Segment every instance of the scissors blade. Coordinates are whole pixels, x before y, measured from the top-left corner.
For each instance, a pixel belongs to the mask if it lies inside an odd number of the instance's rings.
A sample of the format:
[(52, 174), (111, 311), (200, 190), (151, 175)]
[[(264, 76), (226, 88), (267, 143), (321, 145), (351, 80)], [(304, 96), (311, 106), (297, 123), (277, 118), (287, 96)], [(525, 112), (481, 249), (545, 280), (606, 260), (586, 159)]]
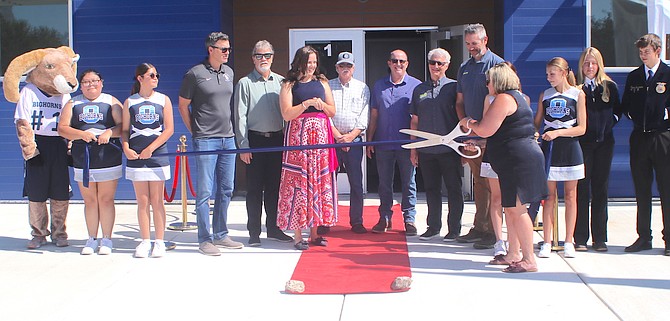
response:
[(409, 149), (420, 148), (441, 145), (441, 141), (432, 139), (428, 139), (422, 141), (401, 145), (402, 148)]
[(402, 133), (410, 135), (427, 139), (439, 139), (443, 136), (435, 134), (411, 129), (400, 129), (399, 132)]

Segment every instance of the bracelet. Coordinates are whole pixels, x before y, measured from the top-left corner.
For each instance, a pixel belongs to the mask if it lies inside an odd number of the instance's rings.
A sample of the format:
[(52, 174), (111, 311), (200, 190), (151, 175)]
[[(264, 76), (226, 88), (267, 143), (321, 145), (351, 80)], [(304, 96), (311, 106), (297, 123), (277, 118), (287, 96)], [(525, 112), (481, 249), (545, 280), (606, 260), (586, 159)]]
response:
[(472, 119), (473, 118), (469, 118), (466, 123), (465, 126), (467, 129), (471, 130), (471, 127), (469, 126), (470, 122)]

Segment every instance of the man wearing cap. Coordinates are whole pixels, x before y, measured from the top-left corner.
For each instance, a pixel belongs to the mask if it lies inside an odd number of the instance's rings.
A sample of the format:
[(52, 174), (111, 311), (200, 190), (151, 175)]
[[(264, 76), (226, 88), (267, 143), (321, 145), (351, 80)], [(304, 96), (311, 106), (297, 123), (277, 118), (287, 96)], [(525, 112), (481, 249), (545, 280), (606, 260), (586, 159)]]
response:
[[(376, 82), (371, 91), (370, 106), (371, 110), (367, 135), (369, 141), (388, 141), (407, 140), (407, 135), (399, 133), (399, 130), (409, 128), (411, 116), (409, 111), (414, 88), (422, 82), (407, 74), (408, 60), (407, 54), (402, 50), (397, 49), (391, 52), (387, 62), (390, 72), (389, 77), (383, 77)], [(380, 199), (379, 213), (380, 218), (377, 224), (371, 228), (373, 233), (383, 233), (392, 228), (393, 183), (396, 163), (398, 164), (400, 174), (402, 195), (401, 210), (403, 214), (406, 236), (417, 236), (417, 230), (415, 225), (416, 205), (416, 196), (415, 169), (410, 159), (410, 151), (402, 148), (398, 145), (380, 145), (376, 147), (371, 145), (367, 148), (367, 156), (371, 158), (373, 153), (376, 155), (376, 162), (379, 180), (378, 192)]]
[[(239, 148), (255, 148), (282, 147), (284, 136), (283, 132), (284, 124), (279, 105), (279, 94), (283, 77), (271, 71), (274, 51), (272, 45), (267, 40), (261, 40), (256, 43), (252, 51), (251, 59), (254, 65), (254, 70), (246, 76), (240, 79), (236, 87), (234, 96), (235, 132), (236, 141)], [(266, 220), (267, 238), (282, 242), (290, 242), (294, 239), (282, 232), (277, 226), (277, 210), (282, 161), (282, 152), (265, 152), (261, 153), (240, 153), (240, 158), (246, 165), (247, 190), (246, 205), (248, 218), (247, 227), (249, 234), (249, 246), (260, 246), (261, 220), (263, 207), (265, 208)]]
[[(363, 133), (367, 129), (370, 94), (369, 89), (365, 83), (353, 78), (355, 61), (351, 52), (343, 52), (338, 55), (336, 66), (338, 77), (329, 81), (336, 107), (337, 113), (332, 119), (334, 137), (337, 143), (361, 142)], [(356, 233), (362, 234), (368, 232), (363, 223), (363, 175), (362, 170), (363, 146), (337, 148), (338, 163), (346, 171), (350, 187), (350, 205), (349, 214), (351, 230)]]

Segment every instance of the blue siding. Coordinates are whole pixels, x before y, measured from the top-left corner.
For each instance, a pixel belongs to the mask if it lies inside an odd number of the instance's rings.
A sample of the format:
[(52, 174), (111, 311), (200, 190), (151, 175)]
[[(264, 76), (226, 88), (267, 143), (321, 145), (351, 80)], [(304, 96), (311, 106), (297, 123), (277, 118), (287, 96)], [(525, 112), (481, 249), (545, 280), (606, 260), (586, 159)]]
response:
[[(537, 109), (537, 101), (541, 92), (550, 86), (546, 80), (545, 71), (546, 62), (553, 57), (560, 56), (568, 60), (573, 70), (577, 71), (579, 56), (585, 47), (586, 39), (586, 0), (550, 0), (546, 1), (520, 0), (505, 1), (504, 10), (504, 45), (505, 59), (514, 63), (518, 70), (524, 91), (531, 97), (533, 108)], [(628, 136), (632, 127), (631, 122), (625, 119), (615, 127), (616, 146), (610, 179), (609, 193), (611, 197), (634, 197), (634, 192), (628, 158)], [(625, 84), (626, 74), (612, 75), (622, 91)]]
[[(181, 121), (177, 108), (179, 88), (183, 74), (193, 65), (205, 58), (204, 38), (212, 31), (222, 31), (232, 36), (232, 1), (196, 0), (188, 1), (166, 0), (137, 1), (123, 0), (112, 1), (98, 0), (73, 0), (73, 46), (76, 53), (80, 54), (79, 71), (94, 67), (104, 75), (104, 91), (113, 95), (123, 102), (129, 95), (135, 67), (142, 62), (149, 62), (156, 66), (162, 77), (157, 90), (169, 96), (172, 101), (175, 118), (175, 135), (167, 142), (170, 152), (176, 151), (179, 136), (186, 135), (190, 146), (190, 135)], [(14, 105), (5, 101), (4, 97), (0, 101), (0, 143), (4, 165), (0, 170), (0, 199), (21, 199), (23, 164), (12, 124), (13, 120)], [(116, 199), (135, 199), (132, 183), (121, 178)], [(75, 198), (81, 199), (78, 188), (74, 187)], [(178, 187), (176, 199), (181, 198)], [(192, 172), (196, 168), (191, 161)], [(172, 180), (166, 183), (171, 188)]]

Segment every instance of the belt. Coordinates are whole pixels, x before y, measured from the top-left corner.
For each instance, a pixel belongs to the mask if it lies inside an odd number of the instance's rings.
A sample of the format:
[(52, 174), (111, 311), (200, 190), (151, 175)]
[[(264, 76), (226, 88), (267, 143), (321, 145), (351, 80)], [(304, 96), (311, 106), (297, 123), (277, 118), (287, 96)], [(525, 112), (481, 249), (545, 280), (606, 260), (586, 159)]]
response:
[(279, 136), (283, 135), (283, 130), (272, 132), (262, 132), (250, 130), (248, 130), (248, 133), (252, 135), (260, 136), (268, 138), (273, 137)]
[(670, 131), (670, 128), (658, 128), (654, 129), (645, 129), (647, 130), (640, 129), (636, 129), (638, 132), (647, 134), (651, 133), (655, 133), (662, 132)]

